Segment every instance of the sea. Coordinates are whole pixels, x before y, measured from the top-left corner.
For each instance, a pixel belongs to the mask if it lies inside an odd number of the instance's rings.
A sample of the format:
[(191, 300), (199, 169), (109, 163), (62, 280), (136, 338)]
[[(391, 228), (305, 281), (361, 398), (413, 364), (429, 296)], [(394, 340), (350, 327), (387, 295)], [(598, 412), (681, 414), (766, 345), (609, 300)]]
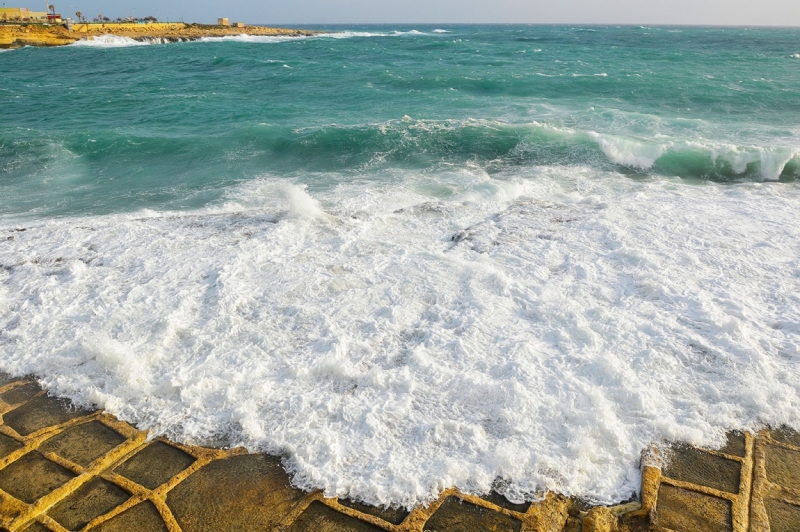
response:
[(640, 468), (652, 451), (674, 440), (719, 449), (729, 431), (800, 425), (800, 29), (725, 27), (391, 25), (316, 27), (334, 33), (295, 38), (243, 36), (168, 43), (111, 36), (58, 48), (25, 48), (0, 52), (0, 372), (35, 375), (52, 393), (99, 408), (175, 441), (279, 453), (295, 486), (375, 504), (408, 507), (429, 502), (449, 486), (478, 495), (495, 488), (513, 501), (535, 500), (548, 490), (601, 503), (626, 501), (640, 490)]

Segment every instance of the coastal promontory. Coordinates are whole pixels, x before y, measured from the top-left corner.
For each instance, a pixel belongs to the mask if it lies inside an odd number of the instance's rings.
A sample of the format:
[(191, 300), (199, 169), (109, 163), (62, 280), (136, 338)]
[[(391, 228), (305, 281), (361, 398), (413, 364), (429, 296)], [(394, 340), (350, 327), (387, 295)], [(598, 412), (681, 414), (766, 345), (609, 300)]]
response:
[(18, 48), (26, 46), (58, 46), (71, 44), (80, 40), (89, 40), (108, 35), (113, 35), (143, 41), (158, 40), (164, 42), (191, 41), (203, 38), (242, 35), (275, 36), (309, 36), (318, 33), (313, 31), (250, 25), (230, 26), (191, 24), (179, 22), (165, 23), (145, 23), (73, 24), (71, 30), (61, 25), (33, 24), (0, 24), (0, 48)]

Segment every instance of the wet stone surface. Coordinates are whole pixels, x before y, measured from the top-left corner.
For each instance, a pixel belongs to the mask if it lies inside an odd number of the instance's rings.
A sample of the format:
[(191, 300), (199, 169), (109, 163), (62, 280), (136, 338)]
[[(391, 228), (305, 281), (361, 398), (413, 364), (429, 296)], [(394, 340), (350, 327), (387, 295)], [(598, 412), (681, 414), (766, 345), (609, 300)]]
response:
[(740, 432), (729, 432), (727, 435), (727, 440), (726, 445), (719, 450), (720, 452), (735, 456), (744, 457), (746, 453), (746, 444), (744, 434)]
[[(0, 530), (41, 532), (49, 528), (31, 518), (70, 530), (82, 530), (90, 523), (100, 523), (91, 529), (102, 532), (177, 532), (274, 530), (300, 532), (371, 532), (403, 525), (410, 532), (520, 532), (524, 529), (578, 532), (583, 529), (624, 532), (658, 530), (715, 532), (732, 530), (735, 510), (738, 524), (743, 504), (749, 504), (749, 492), (737, 498), (742, 465), (736, 457), (740, 457), (750, 472), (752, 453), (745, 448), (750, 439), (739, 433), (730, 433), (722, 452), (732, 460), (687, 446), (676, 446), (660, 477), (651, 477), (650, 491), (656, 503), (653, 511), (637, 512), (639, 505), (634, 503), (621, 518), (609, 509), (548, 495), (549, 503), (515, 504), (500, 494), (502, 479), (484, 499), (490, 508), (464, 501), (457, 492), (448, 491), (437, 504), (416, 510), (411, 520), (406, 509), (374, 507), (350, 500), (318, 500), (319, 494), (293, 489), (278, 457), (192, 447), (185, 452), (178, 445), (159, 440), (143, 443), (143, 435), (106, 416), (77, 418), (91, 412), (75, 410), (70, 403), (43, 395), (35, 382), (7, 382), (0, 373), (0, 382), (13, 386), (2, 395), (11, 407), (1, 421), (19, 433), (26, 445), (40, 445), (0, 470), (0, 489), (13, 497), (0, 497)], [(789, 490), (800, 490), (800, 452), (784, 446), (800, 446), (800, 435), (790, 430), (779, 430), (755, 439), (764, 454), (763, 468), (770, 481)], [(774, 532), (800, 531), (800, 507), (780, 499), (789, 493), (767, 483), (768, 491), (758, 496), (766, 511), (760, 514)], [(79, 467), (99, 467), (83, 486), (73, 485), (54, 506), (28, 507), (33, 513), (15, 521), (27, 507), (72, 479), (76, 475), (46, 457), (56, 460), (65, 459)], [(16, 438), (0, 434), (0, 460), (25, 447)], [(125, 441), (138, 451), (117, 462), (102, 459)], [(130, 486), (111, 471), (152, 491), (149, 500), (131, 499)], [(702, 485), (731, 493), (731, 500), (702, 494)], [(673, 481), (685, 481), (687, 490), (670, 485)], [(168, 492), (164, 484), (172, 479), (179, 480)], [(739, 524), (735, 532), (746, 532)]]
[(37, 452), (30, 452), (0, 471), (0, 489), (25, 502), (30, 504), (61, 486), (73, 478), (74, 474), (60, 466), (47, 460)]
[(800, 528), (800, 507), (789, 504), (783, 501), (772, 499), (765, 501), (765, 508), (768, 516), (770, 527), (770, 532), (797, 532)]
[(22, 447), (22, 444), (11, 438), (0, 433), (0, 458), (5, 457)]
[(68, 401), (44, 395), (30, 400), (24, 405), (10, 412), (3, 416), (4, 423), (16, 431), (19, 435), (25, 436), (47, 427), (61, 424), (71, 420), (91, 413), (92, 412), (78, 409)]
[(99, 478), (94, 478), (64, 499), (47, 513), (67, 530), (78, 530), (82, 528), (92, 520), (126, 501), (130, 496), (120, 488)]
[(771, 436), (775, 441), (786, 444), (795, 446), (800, 448), (800, 433), (784, 427), (780, 428), (771, 432)]
[(506, 497), (495, 491), (493, 491), (481, 498), (487, 501), (509, 510), (524, 513), (528, 510), (531, 504), (529, 501), (521, 504), (516, 504), (509, 501)]
[(656, 523), (660, 527), (682, 532), (698, 531), (711, 532), (730, 532), (732, 528), (732, 509), (729, 501), (686, 490), (668, 485), (662, 484), (659, 489), (656, 507)]
[(769, 481), (793, 489), (800, 490), (800, 452), (795, 451), (775, 446), (768, 446), (766, 452), (766, 474)]
[(97, 421), (90, 421), (67, 429), (63, 432), (47, 440), (40, 446), (40, 450), (47, 452), (53, 452), (58, 455), (82, 466), (87, 466), (93, 461), (102, 456), (115, 447), (125, 441), (125, 438), (110, 428)]
[(177, 448), (157, 440), (150, 444), (116, 468), (115, 472), (149, 489), (155, 489), (191, 465), (196, 459)]
[(15, 378), (5, 373), (0, 372), (0, 386), (4, 386), (11, 383), (17, 381), (22, 379)]
[(373, 525), (342, 514), (335, 511), (319, 501), (314, 501), (288, 529), (287, 532), (381, 532), (382, 529)]
[(430, 519), (425, 523), (424, 530), (432, 532), (479, 532), (483, 531), (500, 532), (520, 532), (522, 523), (510, 516), (463, 501), (456, 497), (448, 497)]
[(145, 501), (106, 521), (97, 527), (92, 529), (92, 532), (129, 532), (133, 531), (150, 532), (169, 532), (156, 508), (152, 503)]
[(668, 463), (662, 472), (667, 476), (676, 480), (703, 485), (731, 493), (738, 493), (739, 489), (741, 467), (738, 462), (715, 456), (692, 447), (681, 445), (673, 447), (672, 454), (668, 459)]
[(338, 502), (343, 505), (361, 512), (367, 514), (375, 516), (383, 520), (393, 524), (400, 524), (408, 516), (409, 512), (402, 508), (385, 508), (368, 505), (355, 501), (347, 499), (339, 499)]
[(51, 532), (48, 528), (41, 524), (37, 522), (35, 522), (31, 524), (31, 525), (24, 529), (24, 532)]
[(243, 455), (218, 460), (201, 468), (175, 487), (167, 496), (167, 503), (184, 532), (197, 531), (244, 530), (269, 530), (283, 523), (287, 515), (303, 497), (304, 493), (291, 487), (288, 476), (281, 466), (279, 458), (260, 455)]
[(0, 395), (0, 400), (1, 400), (8, 404), (17, 404), (22, 403), (32, 398), (42, 390), (38, 384), (34, 382), (30, 382), (13, 388)]

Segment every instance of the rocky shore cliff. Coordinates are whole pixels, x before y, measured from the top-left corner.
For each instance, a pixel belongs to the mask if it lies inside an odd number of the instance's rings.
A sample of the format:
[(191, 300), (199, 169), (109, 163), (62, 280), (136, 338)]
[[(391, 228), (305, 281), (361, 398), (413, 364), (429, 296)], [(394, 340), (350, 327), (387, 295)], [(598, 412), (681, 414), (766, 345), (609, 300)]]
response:
[(306, 36), (318, 33), (313, 31), (255, 26), (233, 27), (178, 23), (128, 24), (115, 24), (76, 24), (71, 31), (62, 26), (52, 26), (33, 24), (11, 25), (12, 24), (0, 25), (0, 48), (17, 48), (25, 46), (58, 46), (71, 44), (82, 39), (90, 39), (104, 35), (114, 35), (127, 37), (139, 40), (148, 40), (159, 39), (165, 41), (180, 41), (195, 40), (205, 37), (218, 37), (243, 34), (269, 36)]

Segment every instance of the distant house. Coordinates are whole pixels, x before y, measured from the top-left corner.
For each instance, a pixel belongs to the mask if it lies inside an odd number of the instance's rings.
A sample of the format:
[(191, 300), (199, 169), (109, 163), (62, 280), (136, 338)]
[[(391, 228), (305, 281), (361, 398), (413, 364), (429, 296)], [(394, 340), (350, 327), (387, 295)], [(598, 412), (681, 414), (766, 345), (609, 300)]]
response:
[(230, 23), (228, 18), (218, 18), (217, 21), (217, 25), (222, 26), (230, 26)]
[[(40, 12), (32, 11), (28, 8), (14, 7), (0, 7), (0, 21), (5, 22), (47, 22), (50, 18), (51, 14), (46, 12)], [(58, 15), (58, 22), (60, 22), (60, 15)]]

